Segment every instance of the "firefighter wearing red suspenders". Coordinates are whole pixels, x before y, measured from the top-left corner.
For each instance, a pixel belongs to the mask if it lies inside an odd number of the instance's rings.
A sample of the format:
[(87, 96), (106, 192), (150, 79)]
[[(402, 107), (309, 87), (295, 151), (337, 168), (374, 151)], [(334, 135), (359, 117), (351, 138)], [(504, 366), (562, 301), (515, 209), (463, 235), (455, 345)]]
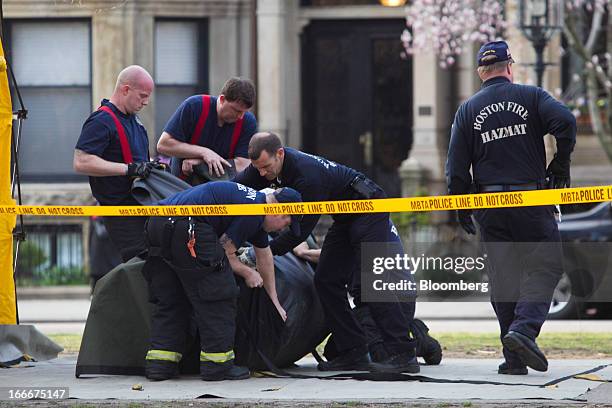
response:
[[(100, 205), (139, 205), (130, 193), (133, 177), (146, 177), (156, 164), (149, 161), (148, 138), (146, 130), (135, 114), (147, 105), (154, 86), (153, 80), (147, 71), (138, 66), (129, 66), (120, 72), (113, 94), (109, 99), (103, 99), (98, 110), (92, 113), (85, 122), (75, 148), (74, 161), (75, 172), (88, 175), (92, 193)], [(122, 259), (126, 261), (137, 255), (145, 249), (143, 231), (146, 217), (104, 217), (104, 223), (115, 246), (120, 250)]]
[(160, 153), (172, 157), (171, 165), (172, 173), (189, 181), (194, 165), (203, 164), (208, 167), (209, 174), (222, 177), (231, 165), (228, 160), (234, 159), (234, 171), (240, 171), (248, 165), (248, 144), (252, 135), (256, 132), (257, 124), (255, 117), (249, 110), (255, 102), (255, 89), (251, 80), (239, 78), (230, 78), (223, 87), (219, 96), (195, 95), (188, 98), (182, 103), (168, 121), (158, 143), (157, 148)]

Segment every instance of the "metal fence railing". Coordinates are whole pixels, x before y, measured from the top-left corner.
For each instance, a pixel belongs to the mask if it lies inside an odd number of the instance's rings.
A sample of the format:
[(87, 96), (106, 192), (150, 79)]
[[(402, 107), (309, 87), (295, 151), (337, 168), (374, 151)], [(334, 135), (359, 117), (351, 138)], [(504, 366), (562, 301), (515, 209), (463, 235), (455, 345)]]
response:
[(78, 225), (43, 225), (25, 225), (26, 241), (21, 243), (17, 259), (16, 282), (20, 286), (84, 284), (88, 282), (84, 272), (83, 245), (82, 227)]

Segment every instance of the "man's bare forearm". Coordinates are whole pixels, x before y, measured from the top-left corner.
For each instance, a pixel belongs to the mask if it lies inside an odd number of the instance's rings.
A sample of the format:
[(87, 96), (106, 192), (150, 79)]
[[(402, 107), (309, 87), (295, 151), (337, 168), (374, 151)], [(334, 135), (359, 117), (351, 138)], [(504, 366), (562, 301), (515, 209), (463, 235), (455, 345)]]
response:
[(270, 248), (262, 248), (262, 249), (255, 247), (255, 252), (257, 269), (263, 280), (263, 284), (268, 294), (273, 301), (278, 301), (275, 283), (275, 275), (273, 258)]
[(75, 149), (73, 163), (74, 170), (78, 173), (90, 176), (104, 177), (105, 176), (125, 176), (127, 172), (127, 164), (114, 162), (105, 160), (98, 156), (84, 152), (78, 149)]
[(228, 259), (233, 270), (235, 274), (241, 277), (246, 280), (251, 274), (255, 272), (253, 269), (244, 264), (238, 259), (236, 255), (232, 254), (233, 255), (228, 255)]
[(197, 158), (201, 159), (205, 150), (211, 150), (204, 147), (179, 141), (166, 132), (163, 132), (157, 144), (157, 150), (161, 153), (168, 156), (180, 158)]

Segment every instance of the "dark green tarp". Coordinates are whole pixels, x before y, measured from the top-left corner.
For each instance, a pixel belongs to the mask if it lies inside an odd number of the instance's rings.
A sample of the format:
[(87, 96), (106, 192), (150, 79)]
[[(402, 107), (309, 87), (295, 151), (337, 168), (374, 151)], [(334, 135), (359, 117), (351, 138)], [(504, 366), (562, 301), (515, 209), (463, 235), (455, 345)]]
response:
[(94, 292), (77, 361), (76, 376), (83, 374), (115, 374), (136, 375), (144, 373), (144, 358), (147, 352), (150, 327), (151, 306), (148, 300), (147, 284), (140, 271), (145, 262), (136, 257), (128, 262), (121, 264), (107, 274), (97, 282)]

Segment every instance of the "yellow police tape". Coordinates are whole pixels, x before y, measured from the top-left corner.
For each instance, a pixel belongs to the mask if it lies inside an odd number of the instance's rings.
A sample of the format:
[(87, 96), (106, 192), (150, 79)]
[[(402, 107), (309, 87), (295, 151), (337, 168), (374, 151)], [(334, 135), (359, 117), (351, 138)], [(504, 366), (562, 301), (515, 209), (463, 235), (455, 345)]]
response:
[(24, 206), (0, 206), (0, 214), (16, 214), (41, 216), (214, 216), (258, 215), (277, 214), (330, 214), (353, 213), (440, 211), (462, 209), (475, 209), (509, 207), (516, 207), (612, 201), (612, 185), (603, 186), (548, 190), (524, 191), (497, 193), (400, 198), (365, 200), (310, 202), (275, 204), (204, 205), (200, 206)]

